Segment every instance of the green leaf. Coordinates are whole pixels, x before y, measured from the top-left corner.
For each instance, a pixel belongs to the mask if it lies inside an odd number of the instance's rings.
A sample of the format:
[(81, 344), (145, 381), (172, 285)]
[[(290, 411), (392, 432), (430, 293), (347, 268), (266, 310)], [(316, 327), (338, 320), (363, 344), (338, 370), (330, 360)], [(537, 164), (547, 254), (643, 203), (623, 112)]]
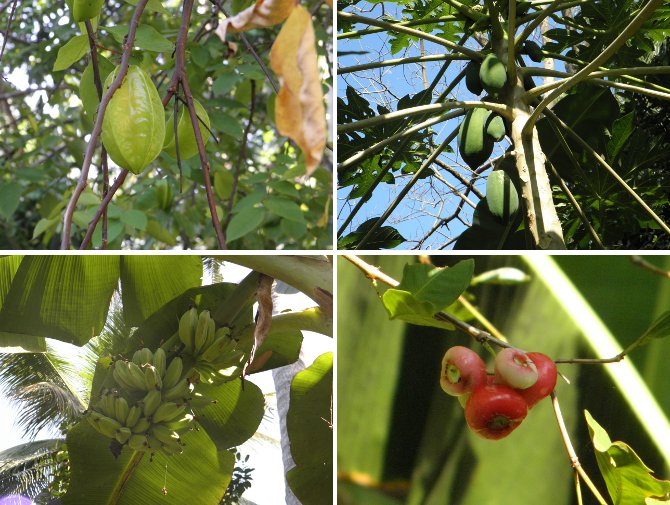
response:
[[(169, 11), (164, 8), (160, 0), (149, 0), (146, 5), (145, 11), (155, 12), (159, 12), (165, 14), (169, 14)], [(127, 3), (134, 6), (138, 4), (139, 0), (123, 0)]]
[(670, 311), (666, 311), (660, 315), (642, 335), (626, 348), (623, 354), (628, 354), (633, 350), (648, 343), (651, 340), (664, 338), (670, 336)]
[(81, 59), (89, 50), (88, 36), (84, 35), (80, 35), (74, 37), (59, 48), (56, 60), (53, 67), (53, 71), (58, 71), (67, 69), (73, 64)]
[(243, 210), (233, 216), (226, 230), (226, 237), (228, 241), (232, 241), (245, 235), (253, 231), (261, 225), (265, 217), (265, 210), (257, 207), (252, 207)]
[[(95, 117), (100, 100), (99, 99), (97, 90), (95, 86), (93, 68), (90, 61), (81, 77), (79, 88), (79, 96), (82, 101), (85, 112), (91, 118)], [(101, 55), (98, 55), (98, 65), (101, 83), (102, 84), (110, 73), (115, 69), (114, 65)]]
[(237, 140), (242, 138), (243, 134), (243, 129), (239, 122), (239, 120), (231, 115), (221, 111), (217, 111), (217, 113), (211, 117), (212, 124), (216, 127), (217, 130)]
[(13, 279), (0, 313), (0, 331), (42, 337), (46, 336), (78, 345), (83, 345), (92, 337), (99, 334), (105, 322), (112, 295), (117, 286), (119, 275), (119, 256), (28, 256), (23, 259)]
[(120, 221), (138, 230), (145, 230), (147, 226), (148, 222), (147, 215), (143, 212), (135, 209), (131, 209), (123, 212), (120, 217)]
[[(200, 503), (218, 503), (232, 476), (235, 458), (233, 453), (226, 451), (218, 451), (204, 430), (188, 432), (182, 436), (185, 445), (183, 454), (169, 457), (157, 452), (151, 459), (148, 453), (135, 453), (125, 447), (118, 458), (114, 457), (109, 448), (111, 440), (98, 433), (84, 420), (70, 429), (66, 438), (70, 459), (71, 477), (67, 493), (63, 499), (64, 505), (98, 505), (102, 503), (130, 504), (143, 503), (155, 503), (179, 505), (193, 501), (195, 488)], [(135, 457), (142, 457), (135, 465), (131, 460)]]
[(624, 146), (635, 129), (634, 121), (635, 121), (635, 112), (631, 112), (614, 121), (612, 128), (612, 135), (607, 145), (607, 154), (608, 160), (612, 161), (616, 159), (621, 150)]
[(205, 408), (196, 410), (199, 423), (220, 451), (240, 445), (252, 436), (256, 431), (263, 417), (264, 411), (264, 397), (262, 392), (253, 382), (245, 381), (243, 390), (241, 380), (236, 380), (219, 385), (199, 384), (198, 391), (218, 402)]
[[(138, 27), (134, 44), (134, 46), (150, 51), (157, 52), (171, 52), (174, 48), (174, 44), (162, 35), (152, 26), (143, 24)], [(105, 28), (119, 43), (123, 43), (124, 38), (128, 32), (128, 27), (124, 25), (118, 25)]]
[(633, 449), (623, 442), (612, 442), (606, 430), (598, 424), (588, 411), (584, 411), (590, 434), (593, 442), (595, 455), (598, 466), (604, 479), (609, 493), (614, 503), (620, 505), (637, 505), (650, 498), (668, 498), (670, 494), (670, 481), (658, 480), (651, 475), (651, 470), (646, 466)]
[(332, 420), (332, 385), (333, 381), (332, 362), (332, 353), (324, 353), (317, 358), (312, 365), (295, 375), (291, 384), (290, 407), (287, 416), (287, 429), (291, 447), (291, 451), (296, 467), (287, 472), (286, 477), (291, 488), (303, 505), (319, 505), (332, 501), (332, 465), (333, 443)]
[(455, 302), (470, 284), (474, 269), (474, 259), (462, 260), (451, 268), (436, 268), (430, 265), (420, 264), (409, 264), (404, 267), (402, 280), (396, 289), (412, 293), (416, 301), (427, 302), (432, 306), (432, 314), (436, 313)]
[(21, 191), (21, 185), (17, 182), (11, 182), (0, 186), (0, 216), (1, 216), (8, 220), (10, 219), (20, 203)]
[(251, 373), (257, 373), (293, 363), (299, 358), (300, 349), (303, 341), (303, 337), (302, 332), (297, 330), (291, 331), (282, 330), (274, 332), (272, 324), (269, 332), (262, 344), (256, 351), (256, 356), (260, 356), (269, 351), (273, 353), (266, 363), (259, 369)]
[(124, 315), (129, 324), (138, 325), (168, 302), (191, 288), (200, 286), (202, 274), (202, 262), (199, 256), (121, 256), (121, 287)]
[(242, 76), (233, 72), (229, 71), (218, 76), (214, 81), (212, 85), (212, 91), (214, 95), (221, 96), (229, 94), (238, 83), (244, 80)]
[(451, 330), (455, 327), (449, 323), (435, 319), (435, 315), (438, 311), (434, 307), (432, 303), (418, 300), (409, 292), (396, 289), (389, 289), (382, 294), (382, 302), (389, 315), (390, 319), (399, 319), (415, 325), (436, 327)]
[(263, 205), (273, 214), (298, 222), (305, 222), (304, 214), (300, 209), (299, 205), (294, 201), (278, 197), (271, 197), (263, 201)]
[[(407, 240), (394, 228), (390, 226), (381, 226), (372, 235), (365, 246), (365, 248), (370, 250), (389, 249), (396, 247)], [(376, 217), (370, 219), (359, 225), (355, 232), (349, 234), (338, 241), (338, 249), (354, 249), (360, 242), (378, 219)]]

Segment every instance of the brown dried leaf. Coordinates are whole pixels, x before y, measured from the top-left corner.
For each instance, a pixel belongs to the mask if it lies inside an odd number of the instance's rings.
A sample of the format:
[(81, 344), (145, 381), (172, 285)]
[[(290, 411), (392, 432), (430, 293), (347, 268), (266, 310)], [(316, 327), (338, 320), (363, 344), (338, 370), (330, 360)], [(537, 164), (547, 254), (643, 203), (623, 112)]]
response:
[(234, 32), (246, 31), (255, 28), (271, 26), (283, 22), (289, 15), (295, 6), (295, 0), (257, 0), (254, 5), (240, 12), (236, 15), (222, 21), (217, 28), (216, 32), (223, 41), (225, 41), (227, 31)]
[(282, 86), (275, 102), (275, 122), (280, 133), (293, 139), (304, 152), (308, 176), (319, 166), (325, 148), (326, 132), (325, 110), (315, 44), (315, 37), (310, 13), (301, 6), (297, 6), (284, 24), (272, 47), (270, 60), (272, 68), (278, 76)]

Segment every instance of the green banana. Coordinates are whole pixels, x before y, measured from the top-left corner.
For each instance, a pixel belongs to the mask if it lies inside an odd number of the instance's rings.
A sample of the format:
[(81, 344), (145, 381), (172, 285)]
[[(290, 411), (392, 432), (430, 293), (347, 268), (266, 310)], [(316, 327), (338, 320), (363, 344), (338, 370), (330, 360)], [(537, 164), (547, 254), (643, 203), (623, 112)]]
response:
[(142, 364), (142, 351), (143, 350), (139, 349), (134, 352), (132, 359), (132, 363), (133, 361), (136, 365), (141, 366)]
[(151, 364), (153, 361), (153, 354), (150, 349), (146, 348), (141, 349), (140, 354), (141, 352), (141, 362), (138, 364), (141, 366), (147, 364)]
[(111, 417), (115, 417), (115, 398), (113, 394), (109, 392), (102, 395), (100, 402), (99, 401), (100, 408), (105, 415)]
[(84, 416), (91, 425), (93, 427), (97, 430), (98, 430), (97, 422), (102, 416), (103, 415), (94, 410), (88, 410), (85, 414), (85, 416)]
[(151, 422), (145, 417), (141, 417), (130, 430), (134, 433), (145, 433), (151, 426)]
[(194, 418), (193, 414), (185, 414), (184, 416), (176, 420), (163, 423), (166, 427), (179, 433), (189, 430), (193, 426)]
[(190, 384), (187, 378), (185, 377), (177, 383), (177, 385), (173, 386), (171, 389), (164, 391), (164, 400), (169, 401), (187, 398), (190, 396)]
[(162, 387), (162, 379), (157, 370), (154, 366), (150, 364), (146, 364), (144, 367), (144, 379), (146, 390), (158, 389), (159, 391)]
[(114, 362), (113, 378), (122, 389), (133, 389), (134, 387), (132, 382), (125, 362), (121, 360), (118, 360)]
[(179, 435), (174, 431), (170, 429), (163, 425), (158, 424), (152, 426), (152, 434), (162, 443), (169, 443), (175, 441), (179, 441), (180, 439)]
[(151, 417), (153, 414), (161, 404), (161, 395), (160, 391), (156, 389), (153, 389), (147, 393), (143, 400), (143, 412), (146, 417)]
[(125, 422), (125, 426), (132, 428), (137, 424), (143, 412), (139, 406), (135, 405), (130, 408)]
[(115, 437), (118, 442), (122, 444), (125, 444), (129, 439), (132, 435), (132, 433), (130, 429), (126, 427), (122, 427), (115, 433)]
[(148, 447), (153, 450), (160, 450), (162, 445), (160, 441), (154, 436), (151, 434), (147, 434), (146, 436), (148, 443)]
[(166, 370), (166, 361), (167, 359), (165, 351), (159, 347), (156, 351), (153, 356), (153, 365), (156, 369), (158, 373), (161, 378), (165, 376)]
[(99, 432), (108, 437), (109, 438), (114, 438), (117, 431), (122, 427), (120, 423), (114, 419), (106, 416), (102, 415), (97, 420), (95, 424)]
[(191, 308), (181, 316), (179, 323), (179, 336), (181, 341), (184, 345), (187, 352), (193, 354), (195, 333), (198, 321), (198, 314), (196, 308)]
[(183, 414), (186, 409), (186, 405), (184, 404), (179, 405), (173, 402), (168, 402), (160, 405), (153, 415), (152, 418), (153, 423), (159, 423), (165, 421), (170, 421), (175, 419)]
[(183, 369), (183, 363), (181, 357), (174, 357), (168, 366), (163, 379), (163, 389), (169, 389), (175, 386), (179, 381), (181, 377)]
[(161, 443), (161, 449), (165, 454), (170, 455), (177, 455), (183, 453), (183, 448), (181, 444), (177, 441), (171, 441), (168, 443)]
[(208, 310), (204, 310), (200, 313), (195, 333), (194, 342), (194, 355), (199, 355), (203, 348), (206, 342), (208, 334), (208, 330), (210, 318), (210, 314)]
[(203, 352), (200, 356), (200, 360), (208, 362), (215, 362), (217, 358), (221, 357), (229, 352), (233, 351), (236, 346), (236, 341), (227, 336), (220, 336), (210, 345)]
[(147, 450), (148, 446), (148, 441), (146, 436), (144, 435), (133, 434), (129, 438), (128, 442), (128, 446), (132, 449), (136, 451), (141, 451), (143, 452)]
[(213, 403), (217, 403), (212, 399), (199, 393), (195, 393), (188, 402), (189, 406), (193, 409), (201, 409), (206, 407)]
[(126, 363), (129, 373), (129, 377), (132, 379), (133, 389), (136, 389), (145, 391), (147, 390), (144, 373), (141, 369), (136, 363), (132, 362), (128, 362)]
[(114, 416), (120, 423), (125, 424), (127, 418), (129, 413), (129, 406), (125, 398), (121, 397), (115, 397), (114, 400), (114, 410), (115, 414)]

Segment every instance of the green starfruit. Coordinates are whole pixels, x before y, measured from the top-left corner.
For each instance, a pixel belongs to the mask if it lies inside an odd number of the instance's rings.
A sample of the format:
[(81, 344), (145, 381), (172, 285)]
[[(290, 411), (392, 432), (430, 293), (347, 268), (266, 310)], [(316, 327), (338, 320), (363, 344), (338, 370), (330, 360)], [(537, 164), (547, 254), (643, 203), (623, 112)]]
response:
[[(165, 133), (164, 110), (158, 91), (148, 75), (139, 66), (131, 65), (121, 87), (114, 93), (105, 113), (102, 128), (102, 142), (112, 160), (121, 167), (137, 175), (160, 154)], [(118, 74), (119, 66), (107, 78), (104, 85), (105, 92)]]
[[(179, 113), (179, 118), (177, 126), (178, 144), (180, 159), (185, 160), (190, 158), (199, 153), (191, 120), (187, 107), (183, 107)], [(203, 140), (203, 145), (207, 143), (209, 136), (210, 119), (205, 109), (198, 101), (193, 99), (196, 113), (199, 118), (199, 124), (201, 136)], [(173, 116), (172, 114), (166, 123), (164, 144), (163, 149), (171, 156), (176, 158), (175, 138), (174, 131)]]

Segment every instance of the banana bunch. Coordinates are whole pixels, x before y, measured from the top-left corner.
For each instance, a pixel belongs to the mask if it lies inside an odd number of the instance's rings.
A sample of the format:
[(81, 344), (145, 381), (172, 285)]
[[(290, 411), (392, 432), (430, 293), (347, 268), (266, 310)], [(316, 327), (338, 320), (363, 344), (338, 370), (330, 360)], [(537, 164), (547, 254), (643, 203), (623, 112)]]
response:
[(131, 361), (118, 360), (114, 362), (112, 375), (119, 389), (104, 389), (98, 399), (85, 414), (88, 421), (96, 430), (106, 437), (114, 439), (120, 444), (136, 451), (162, 452), (168, 455), (179, 454), (183, 451), (182, 434), (192, 429), (194, 424), (193, 408), (201, 408), (210, 404), (212, 400), (194, 391), (180, 357), (174, 357), (168, 362), (165, 351), (161, 348), (152, 353), (147, 347), (135, 352)]
[(217, 380), (232, 380), (240, 375), (247, 353), (239, 347), (238, 341), (232, 338), (228, 327), (217, 328), (207, 309), (199, 313), (196, 308), (191, 308), (181, 317), (179, 325), (179, 337), (186, 351), (194, 356), (196, 363), (195, 367), (201, 374), (201, 379), (210, 382)]

